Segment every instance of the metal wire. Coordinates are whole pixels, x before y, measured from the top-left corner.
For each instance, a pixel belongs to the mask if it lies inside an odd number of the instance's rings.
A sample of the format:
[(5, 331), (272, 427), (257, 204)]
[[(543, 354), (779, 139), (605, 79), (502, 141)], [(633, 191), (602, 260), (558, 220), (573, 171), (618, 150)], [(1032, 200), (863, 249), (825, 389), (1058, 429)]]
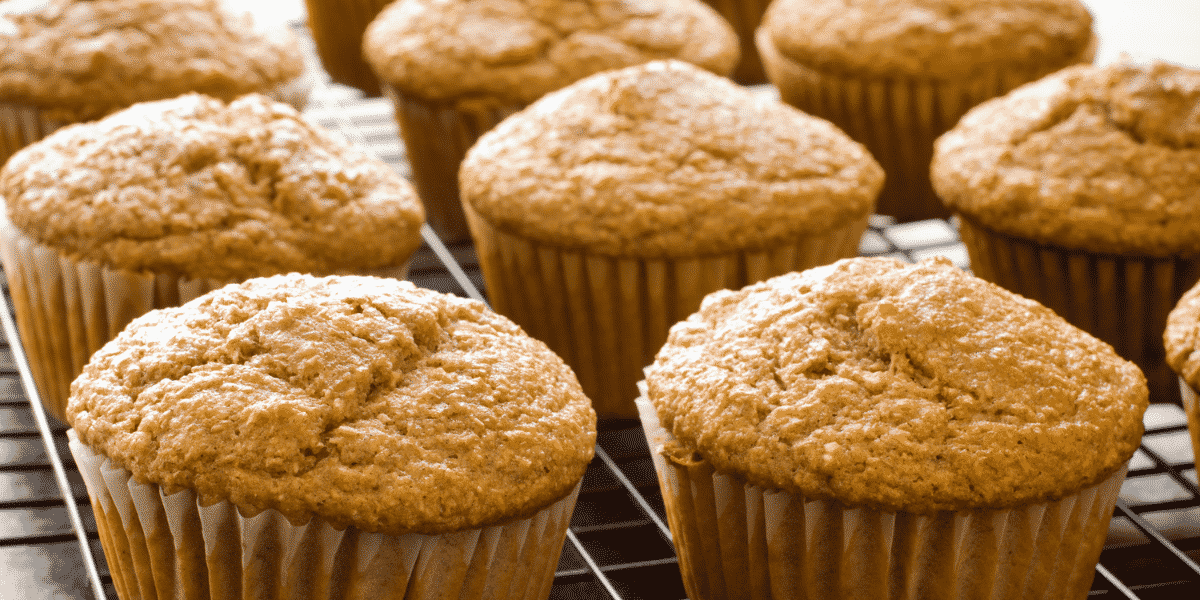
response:
[(31, 412), (34, 416), (57, 485), (64, 502), (69, 520), (79, 544), (89, 583), (96, 600), (105, 600), (106, 596), (87, 537), (86, 528), (84, 527), (67, 478), (64, 466), (59, 456), (56, 444), (29, 366), (20, 338), (7, 302), (3, 302), (3, 310), (0, 310), (0, 321), (24, 390), (29, 400)]
[(1138, 514), (1131, 509), (1123, 500), (1117, 500), (1116, 507), (1123, 515), (1130, 519), (1137, 528), (1145, 535), (1164, 548), (1190, 570), (1196, 577), (1195, 581), (1200, 582), (1200, 566), (1189, 557)]
[(673, 537), (668, 527), (657, 515), (646, 500), (603, 448), (597, 445), (596, 450), (596, 455), (610, 470), (622, 485), (631, 495), (640, 508), (656, 526), (667, 542), (673, 543)]
[(1111, 586), (1121, 593), (1127, 598), (1135, 600), (1139, 597), (1129, 588), (1125, 585), (1117, 578), (1105, 567), (1101, 564), (1097, 564), (1097, 570), (1107, 581)]
[(469, 297), (488, 304), (484, 297), (473, 284), (465, 272), (457, 262), (444, 244), (428, 224), (423, 224), (421, 228), (421, 234), (425, 242), (431, 249), (457, 283)]
[(568, 528), (567, 533), (567, 538), (575, 549), (581, 556), (585, 562), (589, 570), (594, 574), (601, 585), (613, 600), (621, 600), (622, 597), (601, 569), (598, 564), (580, 541), (573, 531)]

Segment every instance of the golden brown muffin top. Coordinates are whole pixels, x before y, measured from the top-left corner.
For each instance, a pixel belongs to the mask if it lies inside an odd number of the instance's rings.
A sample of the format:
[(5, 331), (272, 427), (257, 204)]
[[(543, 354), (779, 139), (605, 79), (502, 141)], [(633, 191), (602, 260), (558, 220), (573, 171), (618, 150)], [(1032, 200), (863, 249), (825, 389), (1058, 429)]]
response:
[(1200, 70), (1159, 63), (1148, 66), (1117, 64), (1104, 67), (1079, 66), (1064, 70), (978, 106), (936, 142), (931, 176), (937, 193), (946, 204), (992, 230), (1049, 244), (1101, 253), (1161, 256), (1200, 254)]
[(799, 235), (827, 230), (869, 215), (883, 182), (882, 170), (865, 149), (829, 123), (771, 99), (758, 96), (724, 78), (677, 60), (656, 62), (598, 74), (550, 94), (482, 136), (468, 154), (459, 172), (463, 199), (496, 227), (554, 245), (585, 248), (606, 255), (648, 257), (692, 256), (764, 248)]
[(137, 481), (161, 485), (168, 493), (185, 488), (197, 491), (202, 505), (228, 499), (248, 516), (273, 507), (298, 525), (316, 514), (340, 526), (387, 533), (438, 533), (473, 528), (532, 514), (569, 493), (593, 456), (596, 418), (572, 371), (543, 344), (479, 302), (420, 288), (398, 280), (351, 276), (320, 278), (290, 274), (227, 286), (177, 308), (154, 311), (138, 319), (94, 356), (72, 387), (67, 416), (82, 441), (132, 472)]
[(950, 79), (1004, 70), (1056, 65), (1064, 66), (1090, 58), (1093, 49), (1092, 16), (1079, 0), (776, 0), (766, 11), (762, 25), (770, 34), (773, 42), (783, 55), (818, 70), (849, 75), (907, 76), (922, 79)]
[(547, 93), (597, 72), (668, 58), (680, 58), (722, 75), (730, 73), (740, 56), (736, 34), (721, 16), (700, 0), (398, 0), (383, 10), (365, 32), (363, 53), (380, 78), (405, 92), (427, 100), (524, 106)]
[(228, 100), (249, 92), (266, 92), (300, 76), (304, 63), (298, 40), (283, 28), (269, 32), (256, 29), (248, 15), (234, 15), (222, 8), (219, 0), (53, 0), (45, 8), (31, 12), (0, 15), (0, 100), (34, 105), (51, 112), (49, 117), (66, 122), (91, 120), (138, 102), (170, 98), (192, 90)]
[(1167, 362), (1176, 373), (1195, 389), (1200, 389), (1200, 331), (1200, 282), (1181, 297), (1177, 304), (1169, 314), (1164, 335), (1164, 342)]
[(1072, 494), (1111, 475), (1132, 456), (1139, 443), (1148, 394), (1143, 374), (1102, 342), (1073, 327), (1045, 307), (960, 271), (944, 258), (909, 265), (890, 259), (858, 258), (775, 278), (743, 289), (709, 294), (699, 312), (672, 327), (669, 339), (647, 371), (648, 397), (686, 452), (696, 451), (720, 470), (741, 474), (753, 483), (810, 497), (917, 513), (975, 508), (1006, 508)]
[(71, 256), (126, 270), (165, 273), (196, 279), (232, 280), (295, 271), (323, 274), (402, 265), (421, 243), (419, 229), (425, 215), (412, 186), (381, 161), (356, 150), (343, 138), (310, 122), (289, 106), (252, 93), (229, 104), (206, 96), (191, 94), (169, 100), (141, 103), (97, 121), (69, 126), (17, 152), (0, 171), (0, 189), (10, 221), (24, 234)]

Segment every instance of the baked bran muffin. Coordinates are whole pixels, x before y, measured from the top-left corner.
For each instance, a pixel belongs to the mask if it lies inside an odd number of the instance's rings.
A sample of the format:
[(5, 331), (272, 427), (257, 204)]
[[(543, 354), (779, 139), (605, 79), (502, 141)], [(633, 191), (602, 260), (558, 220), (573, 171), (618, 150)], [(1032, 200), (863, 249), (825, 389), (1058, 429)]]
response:
[(976, 108), (937, 143), (932, 169), (933, 182), (944, 203), (961, 216), (961, 232), (975, 274), (1047, 305), (1074, 324), (1113, 345), (1120, 355), (1138, 364), (1147, 376), (1154, 401), (1179, 401), (1177, 380), (1164, 359), (1162, 336), (1168, 314), (1183, 293), (1200, 279), (1200, 124), (1200, 70), (1159, 63), (1151, 65), (1116, 64), (1103, 67), (1081, 66), (1061, 71)]
[(346, 140), (304, 119), (293, 107), (252, 93), (231, 103), (193, 93), (173, 99), (139, 104), (97, 121), (65, 127), (15, 154), (0, 171), (0, 193), (7, 213), (0, 220), (0, 249), (18, 323), (42, 401), (53, 416), (63, 419), (69, 385), (92, 354), (133, 318), (153, 308), (177, 305), (227, 282), (286, 272), (378, 274), (404, 278), (409, 258), (419, 246), (423, 210), (411, 186), (384, 163), (352, 148)]
[(1090, 13), (1079, 0), (777, 0), (768, 10), (755, 38), (767, 72), (784, 100), (806, 112), (832, 121), (871, 151), (887, 173), (887, 182), (879, 200), (879, 212), (906, 221), (950, 216), (930, 188), (929, 167), (934, 139), (952, 127), (970, 107), (1069, 65), (1093, 60), (1096, 45)]
[(269, 30), (256, 28), (248, 15), (236, 15), (224, 8), (219, 0), (51, 0), (27, 12), (0, 13), (0, 166), (18, 149), (41, 138), (65, 124), (94, 120), (139, 102), (171, 98), (190, 91), (230, 100), (250, 92), (264, 93), (303, 109), (311, 82), (303, 76), (303, 57), (297, 38), (284, 28)]
[(320, 278), (291, 274), (232, 284), (184, 305), (145, 314), (97, 353), (73, 385), (68, 414), (72, 450), (86, 483), (115, 587), (122, 598), (313, 598), (546, 598), (582, 476), (593, 455), (596, 417), (569, 368), (544, 346), (480, 303), (389, 279), (353, 276)]
[(1183, 295), (1169, 315), (1163, 337), (1167, 362), (1177, 375), (1183, 405), (1188, 421), (1194, 456), (1200, 456), (1200, 392), (1200, 355), (1197, 343), (1200, 338), (1200, 284), (1197, 284)]
[(495, 308), (547, 343), (572, 366), (600, 415), (634, 417), (635, 384), (665, 339), (670, 325), (696, 310), (705, 294), (855, 255), (884, 175), (868, 153), (834, 126), (682, 61), (660, 61), (594, 75), (545, 97), (484, 135), (469, 153), (461, 168), (461, 189), (489, 296)]
[(726, 76), (738, 61), (738, 41), (729, 24), (701, 0), (399, 0), (381, 12), (364, 36), (364, 53), (396, 107), (396, 115), (411, 165), (416, 189), (428, 208), (431, 227), (447, 242), (470, 239), (459, 198), (458, 169), (463, 157), (479, 136), (543, 95), (594, 73), (671, 57), (689, 62)]
[(640, 407), (688, 594), (694, 598), (1084, 598), (1088, 593), (1128, 461), (1139, 445), (1148, 392), (1141, 372), (1104, 343), (1075, 328), (1043, 306), (967, 274), (942, 257), (913, 265), (883, 258), (855, 258), (707, 297), (701, 310), (676, 325), (647, 372)]

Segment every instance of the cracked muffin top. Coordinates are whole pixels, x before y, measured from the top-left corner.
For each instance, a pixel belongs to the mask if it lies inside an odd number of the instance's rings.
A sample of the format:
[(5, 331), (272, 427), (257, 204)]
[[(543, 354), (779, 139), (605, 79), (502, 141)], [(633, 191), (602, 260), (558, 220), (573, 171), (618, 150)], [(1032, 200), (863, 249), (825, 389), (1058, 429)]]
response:
[(298, 40), (286, 30), (270, 31), (256, 29), (248, 15), (235, 15), (223, 9), (219, 0), (55, 0), (35, 11), (0, 14), (0, 100), (39, 106), (53, 121), (72, 122), (91, 120), (141, 101), (171, 98), (192, 90), (228, 100), (249, 92), (267, 92), (299, 77), (303, 70), (303, 59)]
[(318, 514), (339, 529), (351, 524), (363, 530), (392, 534), (445, 532), (479, 527), (531, 514), (569, 494), (592, 458), (596, 434), (594, 413), (571, 370), (548, 348), (481, 303), (383, 278), (344, 276), (320, 278), (291, 274), (226, 286), (179, 307), (144, 314), (95, 354), (73, 386), (67, 414), (81, 441), (133, 473), (136, 481), (161, 485), (166, 493), (185, 488), (196, 491), (202, 505), (229, 499), (248, 517), (272, 507), (297, 525)]
[(485, 134), (470, 150), (459, 172), (463, 200), (495, 227), (552, 245), (584, 248), (604, 255), (652, 258), (716, 254), (769, 247), (804, 234), (821, 232), (868, 217), (883, 182), (883, 171), (866, 150), (833, 125), (684, 62), (660, 61), (594, 75), (546, 96)]
[(549, 92), (596, 72), (668, 58), (682, 59), (724, 76), (730, 72), (739, 58), (739, 45), (733, 29), (717, 12), (699, 0), (399, 0), (386, 7), (368, 28), (364, 37), (364, 55), (380, 78), (401, 90), (428, 101), (476, 102), (524, 106)]
[(932, 79), (954, 79), (1000, 71), (1051, 68), (1044, 72), (1082, 61), (1090, 61), (1095, 48), (1091, 14), (1079, 0), (777, 0), (768, 7), (761, 25), (781, 54), (811, 68), (852, 76), (890, 75)]
[(195, 279), (233, 280), (295, 271), (326, 274), (403, 265), (421, 243), (419, 230), (425, 214), (410, 184), (380, 160), (367, 156), (336, 134), (306, 120), (292, 107), (253, 93), (228, 104), (196, 93), (169, 100), (141, 103), (97, 121), (69, 126), (18, 152), (0, 170), (0, 189), (9, 219), (23, 234), (70, 256), (126, 270), (164, 273)]
[(1049, 244), (1103, 253), (1159, 256), (1200, 254), (1200, 71), (1158, 62), (1147, 66), (1116, 64), (1103, 67), (1083, 66), (1069, 68), (977, 106), (936, 143), (931, 175), (938, 195), (949, 206), (992, 230)]
[(757, 485), (850, 504), (919, 513), (970, 508), (1005, 508), (1065, 496), (1104, 479), (1122, 467), (1138, 447), (1148, 395), (1143, 373), (1103, 343), (1072, 326), (1045, 307), (961, 271), (943, 257), (912, 265), (883, 258), (858, 258), (779, 277), (735, 291), (710, 293), (699, 312), (672, 327), (669, 339), (647, 371), (648, 398), (679, 446), (667, 449), (685, 460), (708, 459), (716, 469), (741, 475)]

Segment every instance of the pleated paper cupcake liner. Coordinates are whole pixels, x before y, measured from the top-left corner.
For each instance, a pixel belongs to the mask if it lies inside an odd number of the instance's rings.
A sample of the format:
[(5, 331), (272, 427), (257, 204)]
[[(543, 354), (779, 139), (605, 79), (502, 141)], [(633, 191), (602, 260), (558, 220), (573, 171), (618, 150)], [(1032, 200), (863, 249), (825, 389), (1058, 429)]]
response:
[(244, 598), (290, 598), (298, 600), (336, 598), (359, 599), (394, 598), (415, 599), (454, 598), (462, 600), (502, 598), (542, 600), (548, 596), (579, 488), (530, 517), (501, 524), (439, 535), (370, 533), (351, 527), (339, 531), (319, 517), (296, 526), (272, 508), (246, 517), (228, 500), (204, 507), (191, 489), (168, 494), (157, 485), (137, 483), (131, 473), (79, 441), (73, 429), (69, 431), (70, 447), (87, 487), (114, 586), (123, 600), (150, 599), (240, 600)]
[(363, 58), (362, 43), (365, 29), (391, 0), (306, 0), (308, 22), (319, 59), (333, 81), (360, 89), (368, 96), (381, 96), (381, 88), (375, 74)]
[(767, 83), (768, 79), (754, 42), (754, 35), (770, 2), (766, 0), (703, 0), (717, 12), (731, 25), (738, 37), (741, 56), (730, 77), (739, 84), (748, 85)]
[(470, 233), (461, 204), (458, 183), (458, 169), (467, 152), (481, 136), (509, 116), (521, 110), (524, 106), (482, 107), (474, 109), (449, 103), (428, 102), (405, 93), (391, 85), (383, 83), (384, 93), (393, 103), (398, 124), (411, 167), (413, 184), (426, 210), (426, 218), (431, 227), (443, 241), (450, 243), (470, 240)]
[(980, 225), (968, 218), (960, 218), (960, 233), (970, 259), (972, 270), (977, 276), (1046, 305), (1071, 323), (1113, 346), (1117, 353), (1138, 365), (1147, 377), (1152, 401), (1179, 401), (1176, 376), (1167, 364), (1162, 339), (1168, 315), (1183, 294), (1200, 279), (1200, 257), (1158, 257), (1100, 254), (1051, 246), (998, 233)]
[(1193, 449), (1194, 456), (1196, 461), (1200, 463), (1200, 399), (1195, 389), (1190, 386), (1184, 378), (1177, 378), (1180, 389), (1183, 407), (1187, 417), (1189, 431)]
[(917, 599), (1078, 599), (1087, 597), (1125, 470), (1121, 468), (1102, 482), (1061, 499), (1008, 509), (943, 511), (928, 515), (900, 512), (884, 512), (752, 485), (738, 477), (716, 472), (707, 461), (664, 456), (661, 450), (674, 437), (660, 424), (654, 409), (644, 397), (636, 401), (658, 476), (686, 591), (695, 600), (808, 598)]
[[(166, 274), (143, 273), (111, 268), (101, 264), (72, 258), (23, 234), (0, 213), (0, 253), (14, 306), (17, 325), (42, 404), (50, 415), (64, 422), (71, 383), (82, 371), (91, 355), (116, 336), (133, 319), (154, 309), (178, 306), (230, 282), (205, 279), (194, 280)], [(407, 275), (407, 264), (397, 267), (366, 271), (359, 273), (401, 279)]]
[(666, 339), (671, 326), (698, 310), (705, 295), (721, 289), (735, 289), (788, 272), (806, 269), (857, 255), (858, 242), (866, 226), (866, 218), (768, 250), (683, 259), (648, 259), (611, 257), (545, 245), (498, 230), (468, 207), (480, 264), (493, 307), (558, 353), (574, 370), (599, 416), (635, 418), (636, 383)]
[(0, 167), (13, 155), (22, 148), (42, 139), (67, 123), (47, 118), (39, 108), (12, 102), (0, 101)]
[(929, 173), (934, 141), (955, 125), (970, 108), (988, 99), (1002, 95), (1023, 84), (1075, 63), (1090, 62), (1095, 51), (1095, 42), (1077, 59), (1063, 64), (1025, 70), (1000, 70), (961, 80), (910, 79), (901, 77), (859, 78), (819, 71), (783, 56), (765, 28), (760, 27), (755, 39), (769, 78), (778, 87), (783, 100), (807, 113), (829, 120), (866, 147), (885, 170), (886, 180), (878, 201), (877, 212), (905, 221), (948, 217), (950, 213), (933, 191)]

